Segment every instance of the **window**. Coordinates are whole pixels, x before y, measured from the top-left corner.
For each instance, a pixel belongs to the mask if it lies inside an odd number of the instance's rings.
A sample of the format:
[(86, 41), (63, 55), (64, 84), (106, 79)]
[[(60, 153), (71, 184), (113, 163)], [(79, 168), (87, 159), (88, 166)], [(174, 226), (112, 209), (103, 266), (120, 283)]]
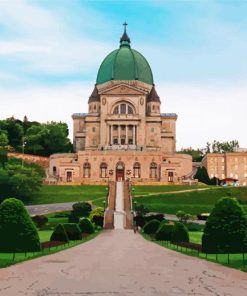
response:
[(133, 172), (134, 176), (132, 177), (136, 178), (140, 178), (141, 174), (140, 168), (141, 169), (140, 163), (136, 162), (133, 167)]
[(100, 177), (102, 178), (106, 178), (107, 176), (107, 164), (105, 163), (101, 163), (100, 166)]
[(96, 130), (96, 128), (94, 126), (92, 129), (92, 132), (95, 132)]
[(150, 178), (157, 178), (157, 167), (158, 169), (156, 162), (155, 164), (154, 162), (150, 164)]
[(134, 114), (134, 108), (128, 103), (121, 103), (114, 107), (113, 112), (113, 114)]
[(53, 166), (53, 175), (56, 175), (57, 171), (56, 166)]
[(86, 178), (90, 178), (91, 174), (91, 167), (90, 163), (86, 162), (85, 162), (83, 166), (83, 177)]
[(94, 105), (94, 110), (96, 110), (96, 105)]

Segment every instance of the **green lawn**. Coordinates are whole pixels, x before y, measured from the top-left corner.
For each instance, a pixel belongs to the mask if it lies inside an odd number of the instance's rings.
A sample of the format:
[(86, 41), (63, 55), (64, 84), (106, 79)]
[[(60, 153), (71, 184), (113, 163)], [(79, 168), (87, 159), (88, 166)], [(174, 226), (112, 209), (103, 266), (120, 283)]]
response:
[[(67, 249), (83, 243), (96, 237), (102, 231), (98, 231), (94, 233), (89, 235), (88, 237), (83, 239), (84, 240), (76, 241), (71, 241), (67, 244), (60, 246), (54, 247), (50, 249), (46, 249), (42, 252), (35, 252), (24, 254), (26, 253), (16, 253), (15, 255), (15, 259), (13, 262), (13, 254), (11, 253), (0, 253), (0, 268), (6, 267), (13, 264), (32, 259), (46, 255), (48, 255)], [(42, 242), (45, 241), (49, 240), (51, 232), (53, 231), (50, 230), (48, 231), (39, 231), (40, 238)]]
[[(230, 254), (229, 259), (229, 265), (228, 263), (228, 255), (226, 254), (219, 254), (218, 253), (217, 258), (215, 254), (209, 254), (207, 255), (203, 253), (199, 253), (196, 251), (180, 247), (177, 248), (177, 246), (172, 244), (167, 244), (167, 242), (161, 241), (152, 241), (155, 243), (163, 247), (182, 253), (186, 255), (197, 257), (206, 260), (211, 261), (227, 266), (247, 272), (247, 254), (245, 254), (245, 260), (243, 265), (243, 254)], [(190, 233), (190, 237), (192, 242), (194, 242), (198, 243), (202, 234), (201, 232), (195, 233), (194, 232), (191, 238), (191, 231)], [(151, 239), (148, 235), (142, 233), (143, 237), (148, 240), (152, 240)]]
[(38, 204), (61, 203), (66, 202), (87, 201), (92, 201), (94, 204), (102, 206), (107, 194), (106, 190), (106, 186), (96, 185), (68, 185), (64, 186), (60, 185), (43, 185), (40, 191), (36, 197), (32, 198), (33, 199), (27, 203), (30, 204)]
[(177, 191), (190, 190), (202, 188), (210, 188), (209, 186), (205, 185), (195, 185), (191, 186), (187, 185), (152, 185), (154, 186), (148, 185), (137, 185), (139, 186), (134, 186), (135, 192), (134, 190), (134, 195), (147, 195), (155, 193), (161, 193)]
[(203, 233), (204, 232), (198, 231), (190, 231), (189, 234), (190, 242), (197, 243), (197, 244), (201, 244), (201, 240)]
[(150, 211), (163, 213), (174, 214), (179, 210), (182, 210), (188, 213), (193, 214), (198, 214), (202, 212), (210, 212), (219, 198), (229, 195), (233, 197), (236, 197), (243, 206), (247, 211), (247, 187), (238, 187), (231, 188), (213, 187), (208, 190), (202, 191), (185, 192), (181, 193), (171, 194), (159, 194), (150, 196), (136, 197), (134, 201), (147, 207)]

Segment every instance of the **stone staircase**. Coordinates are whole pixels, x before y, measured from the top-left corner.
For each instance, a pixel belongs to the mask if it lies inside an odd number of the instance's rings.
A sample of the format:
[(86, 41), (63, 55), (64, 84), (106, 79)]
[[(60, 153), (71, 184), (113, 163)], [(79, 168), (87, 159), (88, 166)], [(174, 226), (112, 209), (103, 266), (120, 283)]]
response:
[(109, 182), (109, 186), (108, 205), (105, 211), (104, 228), (107, 229), (133, 229), (133, 221), (132, 204), (131, 197), (129, 191), (129, 181), (124, 181), (122, 182)]

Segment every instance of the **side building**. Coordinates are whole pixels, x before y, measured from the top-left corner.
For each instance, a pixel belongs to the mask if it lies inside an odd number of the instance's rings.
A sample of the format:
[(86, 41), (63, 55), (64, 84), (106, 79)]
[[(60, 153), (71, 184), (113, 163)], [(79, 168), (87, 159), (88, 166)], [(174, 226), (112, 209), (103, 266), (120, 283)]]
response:
[(238, 152), (218, 153), (210, 153), (206, 154), (202, 161), (202, 164), (207, 170), (209, 177), (212, 178), (216, 177), (224, 182), (227, 181), (236, 180), (240, 185), (245, 186), (247, 185), (247, 151), (242, 150)]
[(176, 125), (177, 115), (173, 113), (160, 113), (161, 100), (156, 90), (151, 69), (146, 59), (137, 51), (131, 48), (129, 38), (125, 30), (120, 42), (120, 47), (106, 56), (99, 69), (95, 85), (88, 101), (88, 113), (76, 113), (72, 115), (73, 123), (73, 141), (75, 153), (71, 154), (55, 154), (50, 157), (50, 163), (49, 174), (61, 182), (92, 183), (100, 183), (108, 181), (129, 179), (133, 182), (151, 183), (149, 182), (179, 183), (188, 178), (192, 170), (192, 158), (188, 155), (176, 153)]

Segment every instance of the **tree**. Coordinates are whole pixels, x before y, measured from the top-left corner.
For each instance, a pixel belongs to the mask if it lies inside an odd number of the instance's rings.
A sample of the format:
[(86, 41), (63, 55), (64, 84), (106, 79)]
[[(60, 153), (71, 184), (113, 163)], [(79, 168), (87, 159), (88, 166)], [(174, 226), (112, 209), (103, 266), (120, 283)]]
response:
[(65, 230), (67, 234), (69, 240), (81, 240), (82, 238), (81, 230), (80, 229), (78, 225), (79, 224), (73, 223), (67, 223), (63, 224)]
[(176, 215), (180, 222), (185, 224), (189, 221), (187, 220), (195, 220), (195, 216), (192, 215), (184, 212), (185, 211), (177, 211)]
[(6, 132), (0, 132), (0, 147), (4, 147), (4, 146), (8, 145), (8, 136)]
[(36, 228), (22, 202), (14, 198), (10, 198), (3, 201), (0, 205), (0, 252), (6, 252), (10, 253), (21, 252), (29, 252), (40, 251), (40, 242), (38, 233)]
[(189, 233), (187, 228), (184, 224), (180, 222), (176, 222), (173, 228), (171, 236), (171, 241), (174, 242), (189, 242)]
[(7, 164), (8, 160), (7, 150), (1, 147), (0, 148), (0, 166), (3, 168), (5, 168), (6, 162)]
[(198, 181), (209, 185), (211, 184), (211, 181), (208, 175), (208, 173), (205, 167), (199, 167), (194, 177), (194, 178), (200, 180)]
[(178, 153), (191, 155), (192, 156), (192, 160), (196, 162), (198, 162), (202, 160), (204, 154), (202, 149), (194, 149), (191, 147), (187, 148), (182, 148), (180, 152), (179, 150)]
[(80, 202), (73, 204), (72, 207), (75, 214), (76, 215), (79, 217), (88, 217), (92, 209), (92, 208), (91, 204), (90, 204), (86, 202)]
[(159, 227), (161, 222), (159, 220), (153, 219), (155, 220), (152, 220), (146, 223), (143, 228), (144, 233), (149, 234), (155, 234)]
[(150, 212), (150, 210), (146, 207), (144, 205), (140, 204), (141, 205), (136, 205), (135, 210), (136, 214), (139, 215), (143, 216)]
[(233, 140), (224, 142), (220, 142), (215, 140), (211, 143), (207, 142), (206, 147), (206, 153), (219, 153), (228, 152), (232, 152), (236, 150), (236, 148), (239, 148), (239, 143), (237, 140)]
[(167, 220), (165, 223), (162, 222), (156, 233), (155, 238), (156, 240), (171, 241), (171, 237), (174, 226), (174, 224), (173, 222), (169, 222), (168, 224)]
[(100, 207), (96, 207), (98, 208), (93, 209), (90, 214), (89, 217), (92, 222), (96, 225), (102, 227), (103, 227), (104, 221), (104, 209)]
[(206, 222), (202, 239), (202, 246), (203, 252), (208, 253), (238, 253), (243, 252), (247, 250), (247, 216), (242, 206), (238, 203), (237, 199), (228, 197), (222, 197), (216, 204)]
[(64, 227), (63, 224), (58, 224), (55, 228), (50, 238), (50, 241), (61, 241), (65, 243), (69, 242), (69, 239)]

